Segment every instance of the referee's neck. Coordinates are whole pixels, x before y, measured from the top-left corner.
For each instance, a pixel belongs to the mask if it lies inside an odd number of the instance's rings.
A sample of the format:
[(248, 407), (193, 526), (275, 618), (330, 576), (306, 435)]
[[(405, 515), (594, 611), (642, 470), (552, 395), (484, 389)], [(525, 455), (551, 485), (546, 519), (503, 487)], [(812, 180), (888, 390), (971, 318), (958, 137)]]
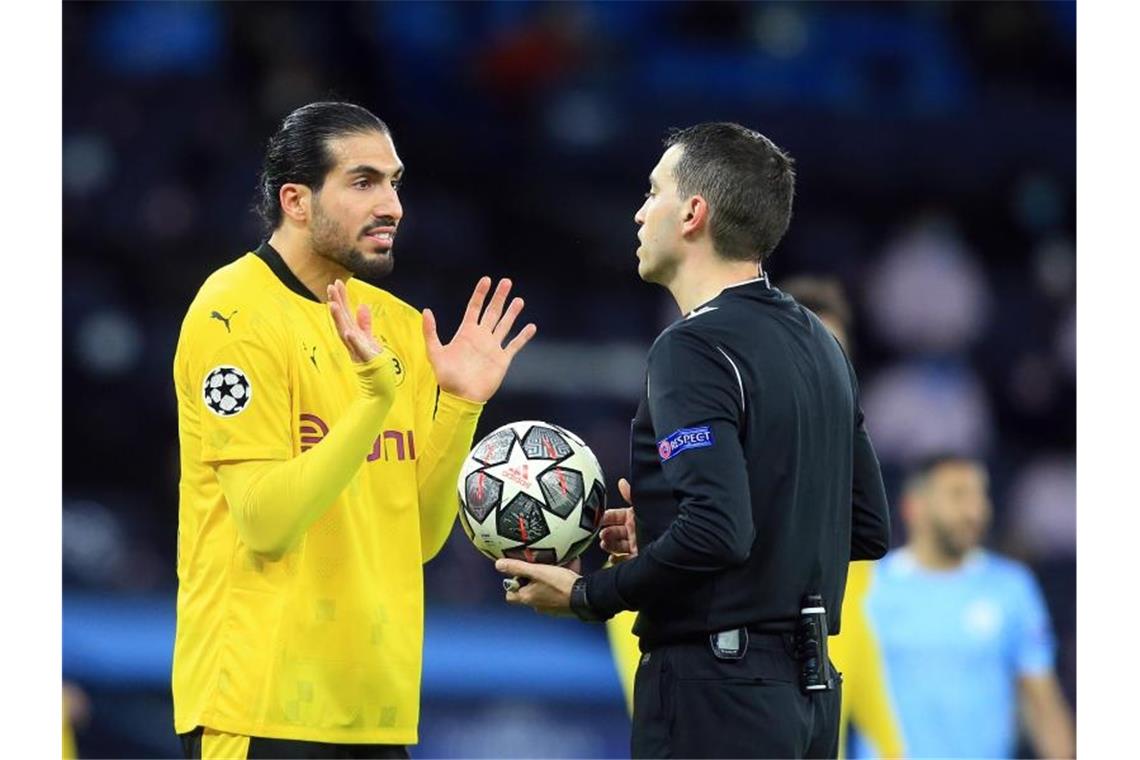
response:
[(677, 276), (667, 286), (684, 316), (719, 295), (725, 288), (762, 277), (763, 273), (755, 261), (732, 261), (717, 259), (708, 262), (705, 266), (694, 265), (689, 271), (678, 271)]

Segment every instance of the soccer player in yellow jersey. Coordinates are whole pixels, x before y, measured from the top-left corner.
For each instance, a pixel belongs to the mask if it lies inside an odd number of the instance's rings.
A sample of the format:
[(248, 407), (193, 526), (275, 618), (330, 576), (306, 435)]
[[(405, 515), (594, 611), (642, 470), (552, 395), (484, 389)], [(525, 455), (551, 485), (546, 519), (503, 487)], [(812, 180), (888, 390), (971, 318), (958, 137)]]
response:
[(346, 103), (312, 103), (291, 113), (267, 145), (259, 209), (272, 235), (261, 246), (210, 275), (185, 316), (174, 362), (181, 453), (177, 622), (173, 669), (175, 725), (187, 757), (405, 757), (417, 738), (423, 621), (422, 565), (441, 549), (456, 516), (455, 482), (483, 404), (496, 392), (512, 359), (537, 331), (530, 323), (506, 342), (524, 303), (517, 297), (507, 304), (511, 281), (503, 279), (487, 302), (491, 279), (480, 279), (453, 340), (442, 345), (431, 310), (419, 311), (353, 275), (377, 279), (393, 269), (393, 245), (403, 213), (397, 192), (404, 170), (386, 125), (366, 109)]
[[(864, 561), (850, 563), (841, 614), (842, 633), (829, 639), (829, 654), (837, 670), (843, 673), (844, 681), (841, 696), (840, 757), (845, 756), (847, 729), (850, 720), (884, 758), (903, 757), (904, 751), (901, 730), (888, 693), (882, 657), (877, 640), (863, 605), (872, 581), (872, 563)], [(803, 276), (781, 284), (781, 288), (801, 304), (815, 312), (844, 348), (849, 351), (847, 334), (850, 321), (850, 309), (837, 282)], [(606, 621), (608, 637), (628, 708), (632, 713), (634, 677), (641, 655), (637, 638), (631, 630), (637, 613), (625, 610)], [(628, 504), (630, 497), (628, 484), (624, 480), (618, 484), (622, 497)], [(636, 552), (636, 542), (630, 549)]]

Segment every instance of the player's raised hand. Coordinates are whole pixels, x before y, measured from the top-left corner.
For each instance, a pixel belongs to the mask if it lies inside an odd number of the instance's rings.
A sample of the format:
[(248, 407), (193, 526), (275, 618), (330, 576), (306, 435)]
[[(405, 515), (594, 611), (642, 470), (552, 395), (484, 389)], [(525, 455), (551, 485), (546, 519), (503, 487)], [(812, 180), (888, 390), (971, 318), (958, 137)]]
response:
[(372, 318), (370, 310), (362, 304), (358, 309), (354, 320), (352, 316), (352, 310), (349, 304), (347, 290), (344, 282), (338, 279), (327, 288), (328, 304), (338, 333), (354, 362), (365, 363), (381, 353), (382, 349), (377, 342), (372, 332)]
[(611, 555), (612, 562), (617, 563), (637, 555), (636, 526), (632, 506), (630, 483), (623, 478), (618, 481), (619, 494), (630, 507), (606, 509), (602, 516), (602, 527), (599, 536), (601, 548)]
[(508, 279), (501, 280), (487, 303), (486, 298), (491, 286), (491, 278), (483, 277), (478, 281), (459, 327), (449, 343), (442, 344), (437, 333), (435, 317), (429, 308), (424, 310), (423, 330), (429, 359), (433, 367), (440, 389), (475, 402), (485, 402), (497, 391), (513, 358), (538, 331), (533, 323), (528, 324), (503, 346), (524, 304), (523, 299), (515, 297), (504, 310), (512, 282)]

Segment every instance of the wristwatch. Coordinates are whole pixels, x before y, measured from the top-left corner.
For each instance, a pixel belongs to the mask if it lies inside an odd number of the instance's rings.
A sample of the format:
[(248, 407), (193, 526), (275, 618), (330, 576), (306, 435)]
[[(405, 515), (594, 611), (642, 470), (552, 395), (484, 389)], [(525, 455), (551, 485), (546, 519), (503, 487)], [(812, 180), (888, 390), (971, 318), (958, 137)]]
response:
[(570, 594), (570, 607), (572, 612), (580, 619), (586, 622), (603, 622), (605, 618), (597, 614), (591, 607), (588, 600), (586, 588), (586, 577), (579, 577), (573, 584)]

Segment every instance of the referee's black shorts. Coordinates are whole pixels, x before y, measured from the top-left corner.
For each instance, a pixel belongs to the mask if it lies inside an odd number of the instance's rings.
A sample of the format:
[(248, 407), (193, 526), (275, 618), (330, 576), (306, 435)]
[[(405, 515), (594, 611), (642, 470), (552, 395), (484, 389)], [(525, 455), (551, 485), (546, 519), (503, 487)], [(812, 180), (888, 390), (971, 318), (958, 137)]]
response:
[(402, 745), (358, 744), (338, 744), (242, 736), (215, 731), (198, 727), (193, 731), (179, 735), (186, 760), (227, 760), (266, 759), (289, 760), (307, 758), (320, 760), (368, 758), (378, 758), (382, 760), (407, 760), (410, 756), (406, 747)]
[(799, 664), (794, 655), (794, 643), (790, 634), (751, 634), (748, 650), (741, 660), (726, 661), (715, 658), (707, 641), (659, 646), (643, 654), (635, 678), (631, 754), (633, 758), (834, 758), (838, 755), (840, 689), (806, 694), (799, 687)]

